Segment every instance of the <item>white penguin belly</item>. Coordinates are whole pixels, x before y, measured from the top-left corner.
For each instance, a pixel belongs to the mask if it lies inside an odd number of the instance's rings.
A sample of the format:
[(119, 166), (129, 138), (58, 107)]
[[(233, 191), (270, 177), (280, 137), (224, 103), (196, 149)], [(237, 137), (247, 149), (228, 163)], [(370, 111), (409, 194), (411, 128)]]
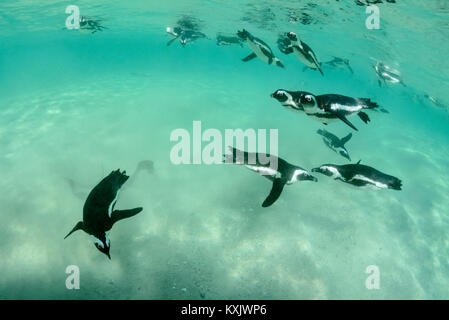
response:
[(250, 40), (247, 41), (247, 42), (250, 49), (262, 60), (267, 63), (269, 63), (269, 57), (268, 57), (264, 54), (259, 46)]
[(273, 177), (278, 178), (280, 177), (280, 173), (274, 169), (273, 169), (269, 167), (258, 166), (250, 165), (246, 165), (247, 168), (262, 175), (272, 176)]
[(373, 180), (361, 175), (355, 175), (350, 181), (356, 180), (360, 180), (365, 181), (368, 183), (365, 187), (376, 189), (376, 190), (381, 189), (387, 189), (388, 187), (389, 186), (385, 184), (378, 181)]
[(299, 48), (293, 47), (293, 49), (294, 53), (299, 60), (304, 64), (309, 67), (313, 69), (315, 69), (317, 68), (314, 62), (312, 62), (305, 58), (305, 57), (300, 50), (297, 49)]

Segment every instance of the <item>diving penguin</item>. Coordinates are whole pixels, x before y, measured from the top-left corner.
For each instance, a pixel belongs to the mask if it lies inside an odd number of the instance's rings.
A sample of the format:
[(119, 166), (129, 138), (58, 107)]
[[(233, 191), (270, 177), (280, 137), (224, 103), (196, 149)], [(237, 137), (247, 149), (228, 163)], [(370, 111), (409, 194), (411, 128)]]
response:
[[(293, 165), (282, 159), (268, 154), (252, 153), (229, 147), (233, 154), (226, 154), (224, 162), (233, 164), (244, 165), (249, 169), (262, 175), (273, 182), (272, 188), (269, 195), (263, 202), (262, 207), (267, 207), (272, 205), (279, 197), (285, 185), (289, 185), (299, 181), (308, 180), (316, 182), (318, 180), (304, 169), (298, 166)], [(270, 159), (269, 162), (265, 160)]]
[(78, 222), (74, 228), (70, 231), (64, 239), (77, 230), (82, 230), (94, 237), (94, 244), (97, 249), (106, 255), (111, 259), (110, 254), (110, 241), (108, 237), (108, 232), (117, 221), (134, 216), (142, 211), (143, 207), (125, 210), (114, 210), (120, 188), (126, 181), (130, 177), (126, 175), (126, 171), (120, 172), (120, 169), (112, 172), (95, 186), (90, 193), (87, 198), (83, 208), (83, 221)]
[(351, 139), (352, 135), (352, 133), (350, 133), (346, 136), (341, 139), (340, 139), (335, 135), (325, 130), (318, 129), (317, 133), (323, 137), (323, 141), (329, 148), (342, 156), (350, 161), (351, 161), (349, 154), (346, 148), (345, 149), (345, 144)]
[(356, 164), (339, 165), (329, 164), (325, 164), (311, 170), (313, 172), (317, 172), (357, 187), (370, 187), (374, 189), (388, 189), (401, 190), (402, 186), (401, 180), (393, 176), (381, 172), (371, 167), (365, 165), (361, 165), (359, 160)]
[(374, 109), (379, 107), (376, 103), (367, 98), (354, 98), (336, 94), (314, 95), (310, 93), (302, 91), (295, 92), (279, 89), (269, 96), (274, 98), (287, 108), (297, 112), (304, 112), (310, 117), (327, 125), (329, 123), (339, 119), (355, 130), (359, 130), (346, 118), (356, 113), (360, 117), (363, 122), (367, 123), (371, 120), (366, 113), (361, 110), (366, 109)]
[(254, 52), (241, 60), (245, 62), (252, 60), (257, 56), (263, 61), (269, 64), (275, 64), (279, 67), (284, 68), (284, 66), (280, 60), (276, 57), (274, 55), (270, 47), (266, 43), (250, 34), (249, 32), (244, 29), (241, 31), (237, 31), (237, 35), (248, 44), (249, 48)]
[[(308, 67), (312, 69), (317, 70), (324, 76), (324, 75), (321, 69), (321, 65), (312, 49), (305, 43), (299, 39), (297, 35), (293, 32), (286, 33), (286, 37), (290, 40), (290, 44), (282, 51), (286, 54), (294, 53), (297, 58)], [(280, 42), (278, 39), (278, 45)]]

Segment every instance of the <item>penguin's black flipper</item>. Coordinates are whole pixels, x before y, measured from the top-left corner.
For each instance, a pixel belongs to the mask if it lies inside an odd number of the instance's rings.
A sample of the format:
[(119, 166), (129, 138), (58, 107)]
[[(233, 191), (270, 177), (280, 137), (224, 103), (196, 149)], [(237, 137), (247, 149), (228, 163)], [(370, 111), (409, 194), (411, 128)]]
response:
[(347, 66), (349, 70), (351, 73), (352, 74), (354, 74), (354, 72), (350, 65), (348, 64)]
[(370, 119), (368, 115), (364, 112), (360, 111), (358, 114), (358, 115), (362, 121), (366, 123), (370, 122)]
[(74, 232), (78, 230), (84, 230), (84, 225), (82, 221), (79, 221), (75, 226), (64, 238), (65, 239)]
[(317, 66), (317, 68), (321, 74), (323, 77), (324, 75), (324, 74), (320, 66)]
[(173, 42), (179, 38), (179, 37), (180, 36), (176, 37), (167, 42), (167, 46), (170, 46)]
[(288, 54), (294, 53), (293, 52), (293, 47), (289, 46), (291, 47), (286, 47), (288, 48), (283, 49), (283, 51), (281, 50), (283, 53), (287, 55)]
[(268, 196), (264, 201), (262, 205), (262, 207), (268, 207), (272, 205), (279, 197), (281, 194), (286, 182), (281, 179), (278, 178), (274, 179), (272, 188), (269, 195)]
[(338, 112), (332, 111), (331, 112), (335, 115), (341, 120), (349, 126), (355, 130), (358, 131), (358, 130), (344, 115)]
[(352, 133), (349, 133), (348, 135), (341, 139), (341, 141), (343, 145), (347, 143), (351, 138), (352, 137)]
[(131, 217), (141, 212), (143, 210), (142, 206), (137, 208), (125, 210), (114, 210), (111, 215), (112, 224), (116, 223), (117, 221)]
[(251, 60), (255, 58), (256, 58), (256, 54), (254, 53), (251, 54), (241, 60), (245, 62), (246, 62)]

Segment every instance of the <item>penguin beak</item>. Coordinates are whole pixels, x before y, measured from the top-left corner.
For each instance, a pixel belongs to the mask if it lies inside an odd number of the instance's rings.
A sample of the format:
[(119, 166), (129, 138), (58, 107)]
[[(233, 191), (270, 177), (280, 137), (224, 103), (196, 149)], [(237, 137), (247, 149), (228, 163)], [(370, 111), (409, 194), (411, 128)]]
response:
[(270, 94), (270, 98), (273, 98), (273, 94)]
[(109, 259), (110, 261), (111, 259), (110, 254), (108, 253), (107, 255)]

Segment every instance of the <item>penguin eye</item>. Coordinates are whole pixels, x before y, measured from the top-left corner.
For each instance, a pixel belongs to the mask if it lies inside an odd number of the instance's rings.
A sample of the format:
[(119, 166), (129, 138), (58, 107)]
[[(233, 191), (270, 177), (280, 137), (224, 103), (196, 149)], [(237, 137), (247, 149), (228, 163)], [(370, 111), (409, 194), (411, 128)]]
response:
[(310, 96), (306, 96), (306, 100), (309, 102), (311, 102), (311, 100), (312, 100)]

